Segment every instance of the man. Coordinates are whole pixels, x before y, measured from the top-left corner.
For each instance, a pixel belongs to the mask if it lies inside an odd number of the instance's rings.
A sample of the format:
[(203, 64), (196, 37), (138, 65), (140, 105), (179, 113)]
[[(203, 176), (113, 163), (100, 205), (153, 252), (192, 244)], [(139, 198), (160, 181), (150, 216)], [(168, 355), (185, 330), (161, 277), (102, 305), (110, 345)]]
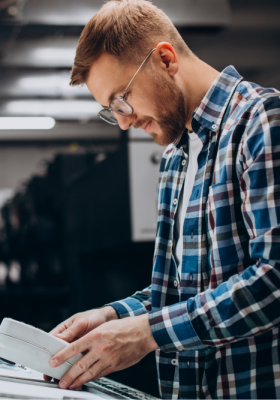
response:
[(108, 1), (88, 24), (81, 35), (72, 74), (72, 85), (85, 83), (95, 98), (104, 108), (99, 115), (109, 123), (118, 123), (123, 130), (132, 126), (145, 129), (157, 143), (166, 146), (160, 169), (157, 231), (152, 282), (150, 287), (128, 298), (101, 308), (74, 315), (51, 332), (72, 344), (52, 358), (51, 364), (54, 368), (81, 351), (85, 354), (60, 381), (60, 387), (73, 389), (86, 382), (135, 364), (147, 354), (155, 349), (161, 397), (166, 398), (253, 398), (280, 398), (279, 332), (280, 314), (280, 241), (279, 237), (280, 203), (280, 93), (273, 89), (264, 89), (255, 84), (245, 82), (232, 66), (220, 73), (196, 57), (187, 46), (165, 14), (146, 0)]

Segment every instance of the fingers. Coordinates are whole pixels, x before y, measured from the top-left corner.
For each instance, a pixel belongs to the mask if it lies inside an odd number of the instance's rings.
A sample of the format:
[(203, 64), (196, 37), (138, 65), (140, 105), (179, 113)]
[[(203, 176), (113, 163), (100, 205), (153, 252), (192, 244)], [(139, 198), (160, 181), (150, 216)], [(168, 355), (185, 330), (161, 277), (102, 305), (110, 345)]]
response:
[[(97, 362), (99, 357), (89, 353), (80, 360), (76, 362), (72, 368), (64, 375), (59, 384), (60, 388), (65, 389), (71, 386), (76, 388), (82, 385), (87, 381), (92, 379), (90, 372), (92, 368), (95, 364), (101, 364)], [(81, 377), (82, 376), (85, 378), (81, 379)], [(85, 379), (89, 376), (88, 380)]]
[(74, 390), (79, 387), (90, 381), (92, 381), (100, 377), (105, 375), (104, 371), (109, 371), (108, 373), (113, 372), (113, 370), (111, 370), (110, 372), (111, 366), (105, 367), (104, 369), (104, 365), (100, 360), (93, 365), (84, 373), (77, 378), (69, 387), (70, 390)]
[(86, 334), (88, 327), (88, 322), (87, 318), (79, 318), (78, 320), (74, 321), (70, 319), (66, 321), (61, 324), (51, 332), (54, 335), (70, 343), (77, 339), (78, 338), (83, 336)]
[(81, 331), (79, 324), (73, 324), (68, 328), (63, 331), (64, 332), (58, 333), (54, 333), (52, 334), (70, 343), (78, 337)]
[(49, 333), (53, 335), (56, 335), (61, 333), (67, 329), (68, 327), (68, 322), (69, 324), (68, 320), (67, 320), (63, 322), (56, 327), (52, 330)]
[[(109, 365), (107, 366), (100, 360), (98, 360), (83, 373), (81, 374), (68, 386), (70, 390), (74, 390), (88, 382), (94, 380), (112, 372), (113, 372), (113, 368)], [(64, 376), (63, 379), (64, 381)]]
[(88, 350), (90, 344), (89, 344), (86, 336), (84, 337), (79, 339), (70, 344), (65, 348), (55, 355), (50, 361), (50, 365), (55, 368), (59, 366), (69, 359), (77, 355), (78, 354)]

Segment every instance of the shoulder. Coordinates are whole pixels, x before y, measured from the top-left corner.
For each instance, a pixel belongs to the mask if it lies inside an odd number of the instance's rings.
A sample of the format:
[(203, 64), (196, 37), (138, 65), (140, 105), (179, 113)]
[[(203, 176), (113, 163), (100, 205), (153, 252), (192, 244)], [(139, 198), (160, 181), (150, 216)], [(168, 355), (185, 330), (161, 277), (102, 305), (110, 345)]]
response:
[(244, 111), (249, 111), (251, 115), (254, 115), (260, 109), (261, 109), (264, 104), (270, 107), (278, 104), (279, 108), (280, 93), (277, 89), (273, 88), (265, 88), (261, 86), (251, 82), (245, 81), (241, 81), (237, 86), (235, 95), (239, 101), (243, 101), (244, 106)]
[(241, 148), (241, 153), (243, 156), (243, 162), (246, 159), (247, 166), (259, 158), (265, 156), (270, 158), (275, 151), (278, 151), (280, 144), (280, 92), (272, 88), (263, 88), (259, 86), (245, 82), (247, 88), (251, 88), (255, 93), (249, 99), (250, 105), (244, 113), (243, 117), (246, 121), (246, 128), (242, 139)]
[(238, 91), (243, 98), (247, 101), (247, 107), (245, 107), (243, 115), (248, 122), (247, 127), (247, 136), (258, 127), (262, 131), (270, 130), (273, 126), (273, 121), (280, 121), (280, 92), (273, 88), (264, 88), (260, 86), (253, 83), (247, 82), (241, 82), (240, 87)]

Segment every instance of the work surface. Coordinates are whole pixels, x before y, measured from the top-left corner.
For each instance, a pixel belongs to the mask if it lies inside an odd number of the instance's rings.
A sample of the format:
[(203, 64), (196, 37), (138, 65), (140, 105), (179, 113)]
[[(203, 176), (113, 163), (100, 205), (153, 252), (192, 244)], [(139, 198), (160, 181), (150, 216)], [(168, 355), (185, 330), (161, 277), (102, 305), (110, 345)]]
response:
[(105, 378), (101, 378), (94, 382), (90, 382), (77, 391), (63, 390), (59, 388), (57, 383), (51, 382), (45, 382), (41, 373), (35, 371), (17, 364), (13, 366), (6, 363), (0, 360), (0, 399), (5, 399), (9, 398), (16, 399), (58, 399), (56, 400), (100, 399), (156, 399), (155, 398), (121, 384)]

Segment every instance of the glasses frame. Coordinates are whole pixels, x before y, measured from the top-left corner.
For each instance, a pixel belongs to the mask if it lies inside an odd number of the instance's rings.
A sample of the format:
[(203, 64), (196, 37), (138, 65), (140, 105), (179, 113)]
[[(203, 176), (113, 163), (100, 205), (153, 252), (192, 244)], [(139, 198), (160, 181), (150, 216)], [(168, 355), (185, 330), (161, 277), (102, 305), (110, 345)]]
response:
[[(116, 111), (114, 111), (116, 113), (123, 116), (129, 116), (133, 114), (134, 110), (132, 106), (127, 102), (124, 99), (125, 95), (126, 97), (126, 92), (129, 87), (140, 70), (145, 63), (151, 55), (156, 49), (157, 48), (153, 48), (148, 55), (144, 60), (134, 75), (125, 89), (123, 94), (115, 98), (110, 102), (109, 107), (103, 107), (103, 109), (99, 111), (98, 116), (99, 117), (106, 122), (113, 125), (118, 125), (118, 122), (116, 118), (113, 113), (112, 103), (117, 99), (121, 99), (124, 103), (131, 108), (131, 113), (125, 115)], [(112, 116), (116, 119), (116, 122), (111, 122), (106, 119), (102, 114), (104, 111), (111, 112)]]

